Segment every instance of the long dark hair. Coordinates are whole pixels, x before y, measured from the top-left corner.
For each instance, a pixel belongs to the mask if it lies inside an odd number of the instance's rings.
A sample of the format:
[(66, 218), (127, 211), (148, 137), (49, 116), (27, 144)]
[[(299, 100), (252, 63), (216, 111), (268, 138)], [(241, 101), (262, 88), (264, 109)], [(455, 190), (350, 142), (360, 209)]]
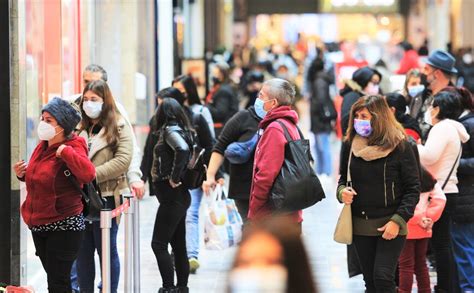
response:
[(177, 77), (173, 80), (172, 85), (173, 86), (178, 82), (182, 84), (186, 92), (186, 97), (189, 106), (196, 104), (201, 104), (201, 101), (198, 94), (197, 87), (192, 76), (188, 75), (182, 75)]
[(156, 115), (156, 128), (159, 133), (165, 126), (172, 122), (173, 122), (182, 128), (190, 140), (193, 132), (194, 132), (188, 117), (185, 112), (183, 108), (175, 99), (171, 98), (164, 98), (162, 103), (158, 108)]
[[(109, 87), (105, 81), (101, 80), (96, 80), (88, 83), (85, 87), (83, 91), (83, 96), (89, 91), (93, 92), (103, 99), (104, 101), (100, 115), (98, 124), (104, 128), (105, 130), (104, 134), (107, 142), (114, 150), (117, 147), (119, 135), (119, 131), (117, 121), (120, 116), (117, 112), (115, 102)], [(80, 131), (86, 130), (90, 128), (93, 124), (91, 119), (84, 113), (83, 107), (84, 99), (82, 98), (79, 106), (81, 110), (82, 116), (82, 121)]]
[[(251, 223), (245, 228), (243, 238), (240, 247), (247, 241), (251, 239), (254, 235), (261, 233), (267, 234), (275, 238), (281, 246), (283, 251), (282, 264), (287, 270), (288, 275), (287, 288), (287, 293), (298, 292), (313, 293), (317, 292), (311, 269), (305, 247), (301, 238), (300, 231), (295, 227), (295, 223), (287, 217), (278, 216), (267, 218), (260, 221)], [(238, 265), (240, 250), (237, 253), (233, 268), (236, 268)]]

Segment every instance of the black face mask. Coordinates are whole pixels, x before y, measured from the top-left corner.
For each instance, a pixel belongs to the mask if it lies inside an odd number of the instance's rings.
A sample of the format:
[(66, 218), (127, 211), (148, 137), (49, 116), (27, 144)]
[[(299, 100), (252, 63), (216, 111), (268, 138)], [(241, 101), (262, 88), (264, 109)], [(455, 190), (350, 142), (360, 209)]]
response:
[(213, 76), (212, 79), (213, 84), (216, 85), (221, 83), (220, 79), (217, 77)]
[(430, 84), (427, 79), (427, 75), (423, 73), (421, 74), (420, 75), (420, 84), (421, 84), (425, 86), (425, 90), (426, 89), (428, 88)]

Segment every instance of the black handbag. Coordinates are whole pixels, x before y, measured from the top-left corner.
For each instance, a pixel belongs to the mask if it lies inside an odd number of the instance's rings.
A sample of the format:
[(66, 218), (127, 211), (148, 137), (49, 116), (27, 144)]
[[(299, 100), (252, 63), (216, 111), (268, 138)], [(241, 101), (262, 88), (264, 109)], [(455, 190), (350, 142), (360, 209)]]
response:
[(279, 174), (274, 183), (270, 193), (270, 202), (275, 210), (289, 212), (296, 211), (307, 208), (322, 200), (325, 196), (323, 188), (310, 163), (311, 157), (309, 141), (305, 139), (299, 128), (298, 129), (301, 138), (298, 140), (293, 140), (289, 134), (288, 130), (283, 122), (276, 120), (282, 126), (287, 142), (285, 146), (285, 158)]
[(97, 184), (96, 179), (88, 183), (84, 184), (82, 188), (80, 186), (77, 180), (74, 176), (70, 171), (71, 170), (65, 169), (64, 174), (70, 181), (77, 190), (81, 193), (82, 197), (82, 201), (84, 206), (83, 213), (85, 220), (92, 222), (99, 221), (100, 219), (100, 214), (101, 210), (105, 208), (106, 203), (105, 199), (101, 195), (100, 190)]

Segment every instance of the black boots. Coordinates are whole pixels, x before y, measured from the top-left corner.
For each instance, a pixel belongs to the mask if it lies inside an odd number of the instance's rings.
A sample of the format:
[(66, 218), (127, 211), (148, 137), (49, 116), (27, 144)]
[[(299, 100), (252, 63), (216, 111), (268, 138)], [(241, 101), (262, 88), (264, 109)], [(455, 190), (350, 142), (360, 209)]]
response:
[(187, 287), (172, 287), (170, 288), (160, 288), (158, 292), (159, 293), (189, 293), (189, 288)]

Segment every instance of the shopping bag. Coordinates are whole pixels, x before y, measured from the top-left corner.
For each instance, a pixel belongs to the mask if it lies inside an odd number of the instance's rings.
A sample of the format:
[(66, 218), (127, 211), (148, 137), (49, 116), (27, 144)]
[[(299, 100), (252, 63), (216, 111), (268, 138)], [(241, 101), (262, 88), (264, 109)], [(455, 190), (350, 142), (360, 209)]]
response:
[(226, 194), (223, 191), (222, 186), (218, 184), (206, 204), (206, 215), (204, 229), (204, 238), (205, 248), (211, 250), (222, 250), (237, 245), (240, 241), (242, 237), (242, 228), (243, 222), (233, 199), (228, 199)]

